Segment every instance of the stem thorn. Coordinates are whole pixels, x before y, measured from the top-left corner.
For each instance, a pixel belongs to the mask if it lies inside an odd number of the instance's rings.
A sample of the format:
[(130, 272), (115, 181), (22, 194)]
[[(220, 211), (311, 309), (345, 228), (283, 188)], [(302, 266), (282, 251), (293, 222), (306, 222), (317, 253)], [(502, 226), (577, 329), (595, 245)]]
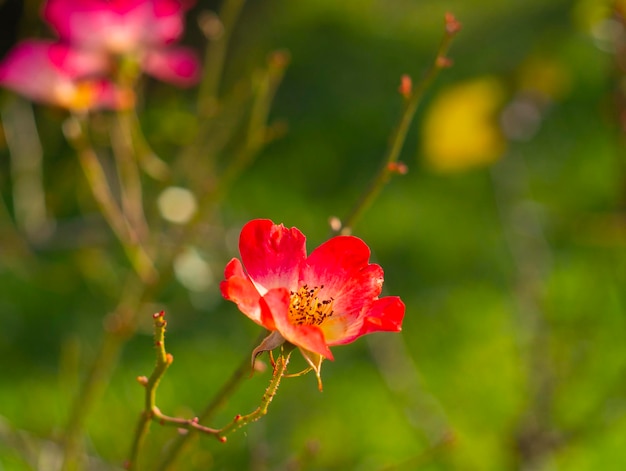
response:
[(147, 386), (148, 382), (148, 378), (145, 376), (138, 376), (136, 379), (138, 383), (142, 386)]

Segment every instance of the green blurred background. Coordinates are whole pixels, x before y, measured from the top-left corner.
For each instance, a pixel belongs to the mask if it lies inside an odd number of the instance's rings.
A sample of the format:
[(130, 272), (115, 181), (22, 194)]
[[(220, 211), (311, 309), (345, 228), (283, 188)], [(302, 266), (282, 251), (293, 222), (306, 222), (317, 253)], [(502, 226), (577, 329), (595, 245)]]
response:
[[(407, 308), (402, 334), (378, 334), (333, 350), (336, 360), (323, 365), (324, 392), (318, 392), (313, 374), (284, 381), (266, 417), (229, 437), (227, 444), (199, 436), (177, 469), (261, 470), (622, 470), (626, 464), (626, 229), (624, 215), (626, 180), (620, 104), (622, 23), (612, 20), (609, 1), (386, 0), (382, 1), (249, 1), (236, 28), (225, 72), (224, 95), (261, 65), (270, 51), (285, 48), (292, 57), (270, 115), (285, 126), (286, 134), (268, 145), (231, 188), (210, 225), (200, 227), (194, 246), (212, 270), (212, 282), (194, 291), (174, 281), (145, 310), (146, 323), (126, 347), (108, 387), (87, 422), (91, 469), (117, 469), (126, 457), (143, 397), (135, 377), (149, 374), (154, 363), (149, 314), (164, 307), (170, 321), (166, 345), (176, 359), (159, 388), (158, 403), (164, 412), (189, 417), (198, 413), (251, 349), (260, 329), (218, 295), (223, 265), (236, 254), (236, 239), (240, 226), (251, 218), (266, 217), (304, 231), (310, 250), (329, 237), (328, 217), (345, 215), (378, 169), (403, 104), (397, 89), (403, 73), (417, 82), (432, 61), (442, 34), (444, 13), (451, 10), (463, 25), (449, 55), (455, 62), (428, 91), (401, 156), (410, 172), (393, 180), (355, 228), (385, 270), (385, 293), (402, 296)], [(0, 470), (58, 469), (56, 442), (67, 420), (68, 408), (100, 341), (104, 316), (114, 308), (128, 270), (123, 254), (98, 216), (73, 155), (60, 132), (65, 112), (35, 105), (35, 117), (43, 146), (46, 204), (55, 225), (38, 242), (27, 241), (13, 224), (14, 185), (7, 146), (0, 146), (0, 188), (3, 198), (0, 252)], [(422, 126), (439, 98), (459, 85), (479, 80), (497, 84), (489, 125), (500, 134), (499, 146), (482, 150), (493, 164), (459, 166), (456, 171), (440, 170), (423, 148), (429, 137)], [(148, 81), (140, 115), (146, 137), (162, 159), (171, 162), (193, 122), (194, 93)], [(211, 425), (219, 426), (256, 407), (268, 380), (267, 372), (245, 381)], [(19, 37), (49, 35), (38, 17), (38, 3), (30, 1), (19, 18)], [(204, 49), (195, 18), (216, 3), (199, 1), (188, 15), (187, 44)], [(173, 429), (153, 425), (147, 443), (156, 458), (176, 434)], [(156, 214), (154, 190), (145, 202), (148, 211)], [(457, 123), (459, 135), (465, 135), (462, 120)], [(145, 455), (146, 470), (155, 466)], [(14, 100), (4, 91), (3, 103)]]

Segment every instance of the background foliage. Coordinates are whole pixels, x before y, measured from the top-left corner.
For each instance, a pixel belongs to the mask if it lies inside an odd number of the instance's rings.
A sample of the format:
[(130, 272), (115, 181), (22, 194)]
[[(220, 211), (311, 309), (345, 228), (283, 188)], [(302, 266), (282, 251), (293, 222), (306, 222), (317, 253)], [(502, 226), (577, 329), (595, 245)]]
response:
[[(394, 180), (355, 228), (386, 272), (385, 292), (401, 296), (408, 307), (402, 334), (378, 335), (335, 350), (336, 361), (324, 364), (324, 392), (319, 394), (313, 375), (285, 380), (266, 418), (220, 442), (199, 436), (180, 464), (180, 469), (529, 470), (619, 470), (626, 460), (623, 438), (626, 433), (626, 318), (624, 233), (624, 150), (618, 121), (620, 76), (612, 36), (607, 36), (608, 2), (535, 0), (521, 2), (412, 0), (363, 1), (267, 0), (247, 4), (235, 32), (222, 90), (227, 93), (262, 64), (271, 49), (288, 49), (291, 61), (272, 107), (271, 118), (284, 124), (285, 135), (271, 143), (232, 186), (218, 210), (218, 224), (199, 227), (196, 248), (212, 269), (212, 284), (196, 292), (173, 280), (147, 310), (145, 326), (123, 351), (120, 364), (87, 424), (92, 469), (114, 469), (125, 460), (143, 395), (134, 378), (150, 372), (153, 362), (149, 313), (165, 307), (169, 317), (168, 350), (176, 357), (159, 390), (160, 408), (185, 417), (197, 414), (254, 344), (259, 329), (219, 297), (218, 285), (225, 262), (235, 255), (238, 228), (250, 218), (265, 217), (299, 228), (307, 235), (310, 249), (329, 237), (328, 218), (345, 214), (377, 168), (400, 112), (399, 77), (406, 72), (417, 80), (431, 61), (440, 38), (444, 11), (452, 11), (464, 26), (450, 53), (455, 61), (430, 90), (402, 155), (410, 173)], [(104, 315), (112, 310), (128, 269), (124, 256), (97, 215), (72, 151), (59, 132), (66, 114), (58, 110), (35, 105), (37, 127), (44, 149), (46, 204), (55, 221), (39, 240), (26, 242), (13, 224), (13, 187), (7, 146), (0, 145), (0, 189), (3, 199), (0, 229), (0, 470), (57, 469), (55, 441), (67, 420), (67, 410), (100, 339)], [(504, 144), (494, 165), (479, 165), (453, 172), (439, 171), (423, 150), (428, 137), (421, 127), (437, 99), (456, 85), (482, 79), (495, 80), (500, 90), (492, 125), (504, 124)], [(147, 139), (163, 160), (174, 160), (176, 146), (187, 146), (195, 93), (147, 81), (140, 117)], [(255, 407), (268, 378), (256, 374), (229, 400), (215, 420), (219, 425)], [(29, 1), (19, 19), (19, 37), (47, 34), (38, 19), (38, 2)], [(218, 5), (200, 1), (188, 15), (186, 43), (201, 50), (205, 45), (195, 23), (199, 12)], [(172, 441), (174, 430), (152, 426), (148, 447), (158, 450)], [(147, 201), (148, 212), (157, 212), (155, 201)], [(3, 91), (5, 104), (15, 98)]]

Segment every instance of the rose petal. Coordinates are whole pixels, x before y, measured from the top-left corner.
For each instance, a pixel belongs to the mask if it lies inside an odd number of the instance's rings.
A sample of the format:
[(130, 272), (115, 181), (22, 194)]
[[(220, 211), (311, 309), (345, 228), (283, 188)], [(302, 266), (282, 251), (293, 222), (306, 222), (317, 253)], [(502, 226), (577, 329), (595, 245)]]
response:
[(339, 322), (341, 317), (347, 317), (343, 321), (349, 323), (353, 322), (360, 314), (364, 306), (370, 304), (381, 293), (383, 280), (383, 269), (378, 265), (369, 263), (370, 250), (361, 239), (351, 236), (339, 236), (331, 239), (321, 245), (311, 253), (307, 260), (301, 278), (310, 286), (324, 286), (318, 295), (324, 299), (333, 298), (334, 321)]
[(239, 245), (242, 261), (249, 276), (261, 294), (265, 294), (269, 289), (283, 287), (292, 291), (297, 290), (300, 267), (306, 259), (305, 236), (296, 228), (287, 229), (281, 224), (276, 226), (271, 220), (257, 219), (249, 222), (242, 228)]
[(405, 306), (399, 297), (385, 297), (373, 301), (359, 312), (357, 317), (352, 319), (349, 316), (331, 317), (324, 321), (321, 327), (328, 345), (340, 345), (349, 343), (363, 335), (379, 331), (388, 331), (397, 332), (401, 331), (401, 324), (404, 316)]
[(374, 302), (366, 314), (365, 312), (363, 324), (358, 336), (379, 331), (397, 332), (401, 331), (403, 318), (405, 313), (405, 305), (398, 296), (384, 297)]
[(150, 50), (144, 57), (142, 64), (142, 68), (149, 74), (161, 80), (183, 87), (190, 86), (198, 82), (200, 69), (200, 64), (197, 55), (192, 50), (185, 48), (167, 48), (169, 49)]
[(226, 279), (235, 276), (242, 277), (246, 278), (247, 276), (240, 261), (236, 258), (232, 258), (227, 264), (224, 271), (224, 275)]
[(252, 283), (245, 274), (242, 269), (241, 262), (237, 259), (232, 259), (227, 265), (225, 269), (225, 275), (226, 279), (220, 283), (220, 289), (222, 294), (225, 299), (235, 302), (242, 313), (246, 315), (252, 320), (260, 325), (264, 325), (261, 319), (260, 294)]
[(25, 41), (26, 46), (31, 48), (27, 54), (31, 56), (47, 54), (51, 63), (69, 77), (76, 78), (82, 78), (105, 74), (110, 70), (111, 66), (108, 56), (97, 52), (87, 51), (74, 48), (67, 44), (63, 43), (53, 43), (45, 41), (40, 41), (33, 40), (29, 41)]
[(34, 81), (44, 81), (40, 76), (42, 72), (73, 79), (94, 76), (106, 72), (110, 65), (106, 57), (100, 54), (91, 53), (75, 49), (66, 44), (40, 40), (26, 40), (21, 42), (9, 52), (0, 65), (0, 77), (10, 80)]

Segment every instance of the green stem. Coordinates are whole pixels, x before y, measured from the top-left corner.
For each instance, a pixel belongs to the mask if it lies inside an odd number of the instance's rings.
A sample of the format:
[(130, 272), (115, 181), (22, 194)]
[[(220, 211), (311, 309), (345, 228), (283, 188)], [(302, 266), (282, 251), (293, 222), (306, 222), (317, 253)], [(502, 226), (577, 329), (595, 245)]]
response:
[(201, 207), (210, 206), (206, 200), (217, 200), (224, 195), (229, 187), (251, 163), (253, 159), (267, 142), (269, 137), (267, 123), (270, 109), (277, 89), (283, 78), (288, 62), (288, 55), (282, 51), (276, 51), (269, 57), (267, 69), (258, 75), (254, 99), (244, 141), (242, 145), (238, 150), (228, 166), (221, 175), (214, 191), (208, 192), (205, 198), (201, 203)]
[(118, 111), (112, 125), (111, 144), (116, 163), (120, 184), (122, 209), (134, 236), (139, 240), (145, 242), (150, 232), (145, 217), (143, 206), (143, 192), (136, 154), (133, 147), (133, 139), (129, 122), (124, 111)]
[(198, 98), (198, 105), (199, 115), (203, 117), (210, 116), (213, 112), (217, 103), (221, 79), (228, 48), (233, 29), (238, 19), (244, 4), (244, 0), (225, 0), (219, 12), (219, 17), (222, 26), (221, 33), (217, 37), (211, 38), (206, 51), (203, 68), (204, 72), (200, 86)]
[[(210, 212), (214, 209), (216, 204), (225, 196), (230, 186), (252, 162), (254, 158), (268, 141), (276, 137), (277, 133), (272, 133), (267, 123), (272, 101), (288, 64), (288, 55), (282, 51), (275, 51), (270, 55), (266, 69), (258, 74), (254, 88), (253, 102), (249, 120), (247, 124), (245, 137), (239, 147), (234, 151), (234, 155), (224, 170), (219, 176), (219, 180), (213, 184), (209, 184), (198, 204), (200, 209), (182, 231), (178, 232), (177, 242), (171, 245), (178, 247), (180, 241), (186, 240), (188, 236), (192, 235), (195, 227), (200, 223), (204, 223), (211, 218)], [(183, 158), (188, 159), (189, 155)]]
[(165, 332), (167, 323), (164, 317), (164, 312), (162, 311), (153, 315), (154, 323), (154, 335), (156, 351), (156, 365), (149, 379), (142, 378), (145, 382), (145, 403), (144, 410), (141, 414), (133, 442), (129, 459), (126, 465), (127, 469), (132, 470), (136, 468), (138, 454), (141, 449), (149, 430), (150, 421), (154, 418), (155, 414), (158, 410), (156, 406), (156, 391), (160, 381), (173, 360), (172, 356), (165, 351)]
[[(250, 359), (248, 354), (246, 354), (227, 382), (223, 385), (199, 416), (199, 420), (205, 423), (213, 419), (215, 414), (232, 395), (250, 373)], [(191, 433), (184, 435), (178, 435), (171, 444), (168, 449), (168, 453), (160, 462), (158, 470), (163, 471), (170, 469), (179, 455), (183, 452), (191, 437)], [(255, 346), (259, 344), (266, 335), (264, 331), (255, 342)]]
[[(167, 323), (164, 317), (164, 312), (162, 311), (153, 315), (154, 323), (154, 335), (156, 351), (156, 364), (150, 378), (142, 377), (138, 378), (139, 382), (145, 386), (145, 396), (144, 409), (141, 413), (133, 440), (130, 455), (125, 468), (131, 470), (136, 469), (139, 454), (149, 431), (150, 422), (155, 421), (162, 425), (167, 425), (215, 436), (221, 442), (226, 442), (226, 435), (246, 425), (259, 419), (266, 414), (269, 406), (276, 393), (282, 378), (285, 374), (291, 353), (281, 354), (274, 364), (273, 375), (259, 406), (256, 410), (245, 416), (237, 415), (231, 423), (221, 429), (210, 428), (200, 424), (200, 418), (186, 419), (168, 416), (162, 413), (156, 404), (156, 392), (161, 379), (173, 361), (173, 357), (165, 350), (165, 332)], [(161, 464), (161, 469), (166, 469), (173, 461), (177, 454), (170, 449), (169, 455)], [(203, 415), (203, 419), (214, 410), (215, 406), (208, 409)], [(220, 404), (225, 397), (218, 394)], [(216, 403), (215, 399), (212, 404)]]
[(167, 163), (159, 158), (155, 153), (148, 142), (144, 134), (135, 108), (121, 112), (121, 116), (131, 135), (136, 158), (142, 170), (154, 179), (158, 181), (167, 181), (171, 176), (171, 172)]
[[(216, 394), (204, 410), (198, 417), (199, 421), (206, 423), (211, 420), (220, 407), (221, 407), (240, 385), (245, 378), (249, 376), (250, 372), (250, 358), (247, 354), (229, 379)], [(178, 435), (168, 448), (168, 453), (159, 463), (158, 471), (165, 471), (175, 469), (174, 467), (176, 460), (184, 450), (190, 439), (195, 434), (191, 433), (190, 434)], [(265, 330), (255, 342), (255, 346), (259, 344), (267, 334)], [(275, 379), (276, 371), (274, 370), (272, 381)], [(284, 377), (284, 370), (280, 376)]]
[(218, 431), (218, 435), (221, 441), (225, 441), (228, 434), (246, 425), (258, 420), (266, 414), (280, 384), (281, 380), (285, 374), (289, 361), (290, 353), (284, 355), (281, 353), (275, 362), (271, 380), (262, 398), (261, 403), (257, 409), (246, 416), (236, 415), (232, 422)]
[(104, 170), (95, 152), (88, 141), (86, 134), (84, 121), (76, 117), (70, 117), (64, 126), (65, 135), (70, 143), (74, 147), (86, 178), (94, 197), (99, 206), (101, 211), (107, 222), (120, 241), (125, 244), (129, 243), (130, 237), (125, 218), (113, 195)]
[(151, 258), (133, 233), (125, 216), (112, 193), (106, 174), (96, 154), (90, 143), (85, 130), (85, 124), (77, 117), (70, 117), (64, 128), (66, 137), (75, 150), (89, 186), (103, 216), (118, 239), (134, 269), (141, 279), (146, 283), (152, 283), (158, 276)]
[(397, 163), (402, 149), (404, 145), (408, 131), (417, 109), (425, 93), (442, 69), (449, 66), (449, 61), (446, 56), (451, 44), (452, 40), (461, 27), (449, 13), (446, 17), (446, 30), (437, 52), (436, 58), (424, 77), (410, 93), (405, 96), (405, 102), (400, 121), (392, 136), (390, 143), (380, 168), (373, 180), (348, 214), (341, 222), (341, 226), (333, 232), (337, 233), (348, 234), (367, 208), (371, 205), (396, 171), (393, 165)]

